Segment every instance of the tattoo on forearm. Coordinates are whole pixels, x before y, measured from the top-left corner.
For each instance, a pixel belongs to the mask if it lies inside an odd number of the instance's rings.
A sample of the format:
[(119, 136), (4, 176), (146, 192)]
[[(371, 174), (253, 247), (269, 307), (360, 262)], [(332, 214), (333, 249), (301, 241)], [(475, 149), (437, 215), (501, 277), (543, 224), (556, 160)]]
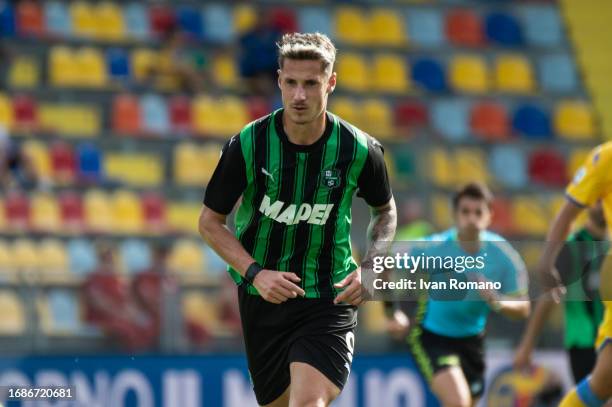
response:
[(395, 235), (397, 219), (396, 207), (393, 201), (383, 207), (380, 207), (372, 210), (372, 218), (368, 228), (368, 236), (369, 246), (366, 254), (364, 257), (362, 264), (369, 264), (375, 256), (385, 255), (389, 248)]

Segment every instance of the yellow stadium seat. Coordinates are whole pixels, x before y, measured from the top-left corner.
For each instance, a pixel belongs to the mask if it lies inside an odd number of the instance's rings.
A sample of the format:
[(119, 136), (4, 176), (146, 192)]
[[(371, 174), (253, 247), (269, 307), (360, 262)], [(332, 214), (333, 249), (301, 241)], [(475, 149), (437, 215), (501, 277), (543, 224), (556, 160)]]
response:
[(455, 178), (456, 174), (454, 166), (453, 156), (444, 150), (438, 148), (431, 150), (428, 157), (427, 166), (432, 181), (436, 186), (447, 187), (452, 186), (455, 182)]
[(450, 69), (450, 80), (453, 88), (460, 91), (474, 93), (485, 93), (489, 88), (489, 75), (486, 63), (482, 57), (474, 56), (460, 55), (452, 59)]
[(31, 222), (32, 226), (35, 230), (49, 232), (58, 232), (61, 227), (60, 213), (57, 200), (51, 193), (41, 192), (33, 195), (30, 200), (31, 210)]
[(336, 68), (338, 76), (338, 85), (352, 91), (363, 91), (368, 90), (369, 86), (370, 73), (366, 62), (362, 56), (358, 54), (348, 52), (339, 55)]
[(563, 102), (557, 105), (554, 121), (556, 132), (561, 136), (568, 139), (592, 139), (595, 135), (595, 127), (593, 111), (588, 103), (580, 102)]
[(208, 143), (200, 148), (198, 153), (200, 164), (197, 168), (201, 175), (201, 180), (203, 184), (207, 184), (210, 180), (214, 171), (219, 160), (219, 155), (222, 148), (221, 144), (212, 143)]
[(18, 335), (24, 332), (26, 328), (26, 322), (25, 311), (22, 303), (14, 292), (2, 291), (0, 294), (0, 308), (2, 311), (2, 318), (0, 318), (0, 335)]
[(70, 4), (70, 13), (72, 21), (72, 32), (78, 36), (88, 38), (96, 38), (97, 34), (96, 11), (90, 2), (82, 1), (76, 1)]
[(402, 14), (395, 11), (383, 9), (374, 9), (370, 17), (369, 32), (370, 42), (372, 45), (393, 46), (401, 46), (406, 44), (406, 38)]
[(408, 91), (409, 87), (409, 75), (405, 61), (400, 57), (389, 54), (387, 55), (379, 55), (375, 57), (373, 65), (373, 88), (378, 91), (392, 93), (404, 93)]
[(437, 229), (445, 229), (449, 227), (453, 224), (453, 217), (451, 211), (450, 199), (448, 195), (437, 194), (433, 196), (431, 204), (433, 217), (433, 221)]
[(238, 133), (244, 126), (250, 122), (249, 114), (244, 102), (240, 98), (228, 96), (221, 99), (219, 106), (219, 127), (216, 134), (222, 136), (229, 137)]
[(73, 86), (78, 83), (80, 76), (80, 68), (77, 63), (74, 53), (68, 47), (62, 46), (53, 46), (50, 51), (49, 58), (49, 71), (50, 81), (52, 85), (61, 87), (66, 86)]
[(30, 273), (39, 270), (41, 260), (38, 254), (38, 249), (32, 240), (21, 238), (14, 241), (12, 247), (13, 266), (21, 273)]
[(111, 201), (114, 224), (114, 231), (121, 234), (136, 234), (142, 231), (144, 227), (143, 214), (140, 199), (134, 192), (126, 190), (119, 190), (113, 194)]
[(100, 190), (94, 190), (86, 191), (83, 202), (84, 212), (86, 223), (89, 229), (96, 232), (105, 232), (113, 230), (113, 214), (112, 207), (107, 194)]
[(373, 99), (368, 99), (362, 103), (362, 113), (364, 120), (364, 130), (376, 138), (383, 139), (389, 139), (395, 137), (393, 126), (393, 114), (387, 104), (381, 100)]
[(197, 282), (203, 282), (206, 278), (204, 253), (200, 243), (190, 239), (182, 239), (173, 246), (168, 261), (168, 269), (177, 275), (186, 283)]
[(175, 147), (173, 161), (173, 172), (175, 181), (180, 185), (188, 186), (203, 185), (203, 180), (202, 175), (192, 169), (199, 168), (200, 164), (199, 149), (197, 145), (189, 143), (182, 143)]
[(70, 281), (72, 278), (69, 267), (69, 261), (67, 252), (64, 244), (58, 239), (47, 238), (40, 242), (39, 247), (39, 255), (41, 259), (41, 276), (45, 282), (61, 282)]
[(382, 334), (386, 332), (386, 323), (387, 319), (385, 313), (382, 301), (368, 301), (360, 307), (360, 313), (365, 316), (363, 320), (365, 324), (365, 327), (368, 333), (378, 333)]
[(235, 60), (231, 55), (223, 54), (214, 58), (212, 64), (212, 74), (215, 82), (222, 87), (227, 88), (235, 88), (238, 84), (239, 76)]
[(455, 163), (454, 167), (455, 173), (455, 182), (462, 184), (474, 181), (478, 181), (487, 183), (489, 178), (489, 172), (487, 166), (487, 160), (484, 151), (477, 149), (459, 149), (455, 151)]
[(352, 98), (338, 96), (330, 99), (330, 111), (338, 116), (351, 123), (355, 123), (357, 125), (361, 118), (360, 107)]
[(504, 55), (497, 58), (495, 72), (496, 78), (497, 90), (505, 92), (522, 93), (528, 93), (534, 91), (534, 79), (532, 70), (530, 64), (524, 57), (515, 55)]
[(38, 85), (39, 82), (40, 72), (39, 66), (34, 58), (21, 55), (23, 56), (17, 56), (11, 65), (8, 75), (8, 82), (12, 87), (21, 88), (32, 88)]
[(170, 228), (176, 231), (194, 235), (198, 235), (198, 230), (197, 225), (202, 205), (200, 204), (192, 203), (172, 202), (167, 208), (167, 222)]
[(78, 84), (81, 86), (92, 87), (97, 88), (105, 86), (107, 82), (107, 72), (105, 60), (100, 51), (94, 48), (86, 47), (79, 50), (76, 54), (76, 63), (79, 69), (79, 79)]
[(340, 7), (336, 10), (335, 21), (336, 36), (340, 42), (356, 45), (364, 45), (368, 44), (370, 35), (368, 31), (369, 27), (368, 20), (360, 8), (346, 6), (344, 7)]
[(92, 137), (98, 135), (101, 129), (101, 120), (99, 112), (96, 108), (82, 104), (78, 105), (66, 104), (67, 105), (47, 104), (40, 104), (38, 111), (38, 118), (40, 127), (44, 129), (50, 130), (64, 136)]
[(130, 185), (146, 187), (156, 186), (160, 185), (163, 180), (164, 172), (163, 164), (159, 155), (144, 153), (140, 154), (134, 153), (110, 153), (105, 156), (104, 163), (104, 169), (107, 177), (119, 180)]
[(14, 261), (12, 253), (12, 250), (9, 246), (5, 241), (0, 241), (0, 281), (8, 282), (12, 282), (16, 281), (18, 273), (14, 265)]
[(0, 93), (0, 127), (2, 127), (6, 130), (10, 130), (13, 124), (13, 111), (11, 102), (5, 93)]
[(219, 116), (219, 108), (213, 99), (208, 96), (197, 96), (192, 103), (192, 113), (194, 129), (198, 134), (207, 135), (213, 135), (224, 125), (220, 123)]
[(97, 5), (96, 14), (97, 32), (97, 36), (101, 39), (109, 41), (118, 41), (124, 39), (126, 35), (122, 11), (118, 5), (114, 3), (103, 1)]
[(137, 81), (142, 81), (148, 78), (151, 70), (157, 63), (158, 53), (153, 50), (147, 49), (139, 48), (134, 50), (131, 54), (131, 66), (134, 77)]
[(571, 180), (574, 176), (580, 167), (584, 165), (590, 153), (590, 149), (577, 149), (572, 151), (569, 158), (567, 167), (568, 171), (567, 178)]
[(531, 197), (519, 197), (514, 199), (512, 206), (512, 215), (513, 221), (520, 233), (536, 236), (542, 236), (547, 232), (550, 215), (548, 209), (540, 202), (536, 199)]
[(187, 320), (203, 325), (208, 330), (212, 332), (218, 332), (221, 327), (221, 323), (219, 317), (220, 313), (218, 309), (217, 303), (207, 298), (201, 292), (193, 291), (185, 293), (182, 297), (182, 305), (183, 317)]
[(244, 4), (239, 4), (234, 9), (234, 29), (237, 33), (241, 34), (246, 32), (252, 29), (255, 25), (258, 19), (257, 12), (252, 6)]

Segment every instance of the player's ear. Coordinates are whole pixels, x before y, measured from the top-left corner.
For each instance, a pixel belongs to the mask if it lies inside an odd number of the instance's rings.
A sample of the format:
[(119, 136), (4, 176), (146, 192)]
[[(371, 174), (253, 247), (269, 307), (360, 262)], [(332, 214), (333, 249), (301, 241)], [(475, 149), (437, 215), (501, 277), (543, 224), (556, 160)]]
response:
[(281, 69), (277, 69), (277, 84), (280, 89), (281, 86), (281, 77), (282, 71)]
[(328, 86), (327, 91), (328, 93), (332, 93), (334, 90), (336, 86), (336, 82), (337, 78), (336, 72), (332, 72), (328, 81)]

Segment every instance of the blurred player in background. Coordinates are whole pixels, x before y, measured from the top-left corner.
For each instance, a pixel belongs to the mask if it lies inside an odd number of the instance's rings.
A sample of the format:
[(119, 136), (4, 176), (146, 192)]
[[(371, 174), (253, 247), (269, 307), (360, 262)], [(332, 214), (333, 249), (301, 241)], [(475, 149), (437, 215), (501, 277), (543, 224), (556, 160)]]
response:
[[(601, 322), (603, 313), (603, 305), (599, 296), (599, 274), (603, 260), (609, 248), (605, 219), (602, 204), (599, 202), (588, 209), (588, 216), (584, 225), (569, 236), (567, 245), (563, 247), (556, 264), (567, 290), (567, 299), (564, 303), (565, 323), (565, 335), (564, 342), (569, 358), (573, 376), (576, 383), (584, 379), (593, 369), (596, 359), (594, 346), (598, 327)], [(550, 313), (556, 304), (549, 296), (539, 300), (531, 317), (515, 356), (514, 363), (515, 367), (520, 369), (529, 367), (532, 363), (531, 358), (535, 344)]]
[[(438, 234), (431, 235), (423, 239), (427, 244), (420, 248), (425, 256), (486, 256), (485, 267), (479, 270), (467, 268), (461, 275), (452, 271), (453, 276), (482, 281), (502, 282), (500, 293), (493, 290), (472, 290), (462, 293), (446, 292), (447, 296), (432, 292), (420, 299), (416, 314), (416, 323), (407, 338), (414, 359), (420, 371), (443, 406), (460, 406), (465, 407), (475, 405), (484, 391), (484, 331), (488, 314), (491, 309), (513, 319), (528, 318), (531, 304), (527, 300), (527, 274), (525, 266), (518, 253), (502, 237), (487, 230), (491, 222), (492, 212), (490, 207), (493, 197), (486, 186), (472, 182), (460, 189), (454, 196), (452, 202), (456, 227)], [(407, 316), (401, 311), (397, 310), (389, 314), (388, 329), (393, 336), (404, 339), (409, 325)], [(447, 277), (444, 270), (430, 271), (430, 280)], [(385, 308), (391, 308), (388, 302)]]
[[(612, 220), (612, 142), (608, 142), (595, 148), (588, 157), (586, 162), (577, 172), (573, 180), (566, 190), (567, 199), (553, 223), (547, 236), (547, 246), (538, 265), (538, 270), (547, 286), (559, 285), (559, 276), (555, 269), (555, 262), (567, 236), (574, 220), (585, 207), (594, 205), (601, 199), (606, 221), (609, 225)], [(564, 407), (603, 406), (612, 396), (612, 347), (610, 343), (612, 339), (612, 256), (608, 255), (603, 262), (600, 274), (600, 295), (604, 305), (604, 313), (603, 320), (599, 327), (595, 348), (598, 352), (596, 363), (591, 375), (581, 381), (563, 400), (560, 406)], [(552, 298), (557, 299), (559, 290), (551, 290)]]
[[(370, 206), (372, 216), (369, 227), (370, 248), (364, 257), (362, 267), (387, 248), (394, 235), (396, 224), (396, 211), (384, 162), (382, 146), (373, 138), (326, 110), (328, 96), (336, 87), (335, 47), (324, 34), (295, 34), (284, 35), (279, 44), (278, 85), (282, 92), (283, 108), (251, 123), (224, 145), (220, 160), (206, 191), (199, 227), (203, 238), (230, 265), (230, 273), (238, 285), (242, 325), (249, 368), (258, 404), (273, 406), (327, 406), (337, 397), (347, 380), (351, 367), (358, 305), (364, 300), (360, 269), (351, 256), (350, 231), (352, 198), (356, 190)], [(226, 227), (226, 218), (241, 195), (242, 199), (236, 214), (236, 236)]]

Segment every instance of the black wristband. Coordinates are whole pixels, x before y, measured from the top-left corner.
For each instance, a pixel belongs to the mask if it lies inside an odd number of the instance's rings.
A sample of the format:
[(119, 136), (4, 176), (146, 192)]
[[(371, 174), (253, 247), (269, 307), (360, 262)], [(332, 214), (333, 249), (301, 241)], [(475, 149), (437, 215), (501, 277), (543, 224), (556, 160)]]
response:
[(263, 270), (263, 267), (258, 264), (257, 262), (253, 262), (247, 269), (243, 278), (248, 282), (248, 283), (253, 284), (255, 278), (258, 273)]

